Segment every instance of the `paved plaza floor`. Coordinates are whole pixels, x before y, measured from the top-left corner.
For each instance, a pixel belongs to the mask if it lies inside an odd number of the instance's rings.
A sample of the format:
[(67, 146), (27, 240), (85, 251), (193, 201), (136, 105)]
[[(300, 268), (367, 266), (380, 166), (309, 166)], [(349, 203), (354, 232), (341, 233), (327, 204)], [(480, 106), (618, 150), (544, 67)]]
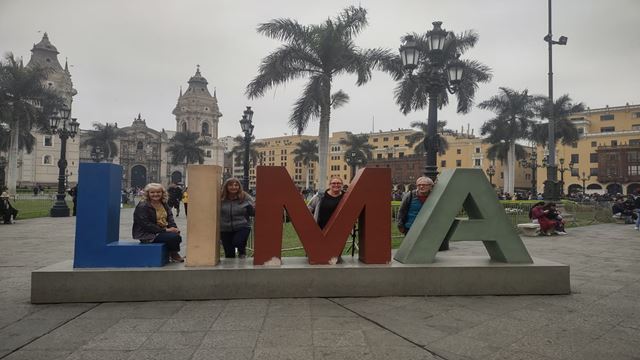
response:
[[(568, 236), (524, 238), (532, 256), (569, 264), (571, 268), (572, 295), (562, 296), (500, 296), (270, 299), (31, 305), (30, 300), (30, 274), (32, 270), (72, 258), (75, 218), (41, 218), (19, 221), (13, 225), (0, 225), (0, 359), (101, 359), (208, 359), (333, 359), (640, 359), (640, 233), (630, 225), (604, 224), (571, 229)], [(482, 245), (472, 243), (453, 243), (451, 252), (457, 254), (484, 254)], [(121, 219), (121, 238), (130, 238), (132, 209), (123, 209)], [(186, 228), (185, 217), (177, 217), (179, 227)]]

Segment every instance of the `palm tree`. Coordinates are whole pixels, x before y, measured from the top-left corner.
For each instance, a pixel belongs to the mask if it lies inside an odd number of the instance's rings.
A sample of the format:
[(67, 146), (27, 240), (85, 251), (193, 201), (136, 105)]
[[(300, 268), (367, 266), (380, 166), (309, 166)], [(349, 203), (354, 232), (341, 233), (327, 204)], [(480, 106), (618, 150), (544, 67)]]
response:
[[(244, 158), (245, 148), (245, 138), (243, 135), (239, 135), (234, 138), (235, 144), (231, 150), (231, 154), (235, 155), (235, 166), (241, 166)], [(264, 146), (264, 144), (258, 142), (252, 141), (256, 138), (252, 136), (249, 149), (249, 156), (250, 164), (257, 164), (260, 154), (258, 149)]]
[(524, 154), (523, 149), (517, 150), (518, 146), (516, 141), (530, 138), (536, 106), (542, 99), (538, 96), (529, 95), (527, 88), (521, 92), (508, 88), (500, 87), (500, 93), (479, 104), (479, 108), (493, 111), (497, 115), (483, 124), (481, 128), (481, 135), (488, 135), (484, 141), (493, 145), (489, 149), (490, 155), (502, 160), (506, 158), (504, 185), (504, 191), (513, 194), (514, 188), (515, 160)]
[[(569, 145), (578, 141), (579, 135), (574, 123), (569, 120), (569, 116), (573, 113), (581, 112), (585, 111), (585, 106), (582, 102), (575, 104), (567, 93), (558, 98), (553, 105), (553, 112), (555, 120), (555, 141), (561, 140), (562, 144)], [(546, 147), (548, 140), (548, 123), (542, 124), (535, 124), (532, 133), (532, 140)], [(545, 100), (540, 102), (537, 109), (539, 118), (549, 119), (549, 101), (547, 97)]]
[[(359, 166), (363, 166), (366, 165), (368, 159), (372, 159), (372, 151), (376, 148), (368, 143), (369, 138), (369, 134), (353, 134), (349, 132), (346, 139), (340, 139), (339, 144), (346, 147), (345, 154), (345, 159), (354, 158), (360, 160)], [(357, 164), (352, 162), (352, 178), (355, 174)]]
[(89, 138), (83, 142), (83, 146), (91, 146), (92, 150), (98, 148), (102, 149), (105, 158), (112, 161), (114, 157), (118, 156), (118, 148), (116, 141), (120, 135), (120, 131), (117, 126), (117, 124), (111, 124), (107, 123), (103, 124), (97, 123), (93, 124), (95, 130), (88, 134)]
[(303, 25), (292, 19), (277, 19), (259, 25), (257, 32), (285, 43), (262, 60), (258, 74), (247, 86), (246, 93), (249, 98), (255, 98), (263, 96), (266, 90), (299, 78), (307, 77), (308, 81), (300, 97), (296, 102), (289, 121), (290, 126), (296, 129), (299, 134), (306, 128), (311, 118), (319, 118), (319, 188), (324, 188), (326, 184), (329, 135), (329, 124), (331, 116), (331, 108), (344, 104), (349, 98), (342, 90), (331, 95), (332, 81), (338, 74), (355, 74), (357, 78), (356, 83), (359, 87), (370, 80), (372, 69), (379, 68), (389, 71), (396, 57), (388, 49), (362, 49), (356, 46), (353, 39), (367, 24), (367, 11), (361, 7), (350, 6), (344, 9), (337, 17), (316, 25)]
[(15, 193), (17, 178), (17, 165), (18, 151), (23, 150), (31, 151), (33, 144), (33, 136), (29, 132), (33, 129), (48, 129), (48, 119), (55, 109), (59, 108), (62, 103), (62, 99), (54, 93), (45, 88), (43, 84), (47, 77), (47, 71), (41, 68), (25, 67), (22, 62), (15, 59), (10, 52), (3, 61), (0, 61), (0, 122), (8, 126), (10, 138), (9, 143), (9, 155), (8, 188), (10, 193)]
[[(409, 124), (411, 127), (420, 130), (407, 136), (407, 146), (414, 148), (414, 153), (418, 155), (424, 155), (427, 147), (425, 140), (425, 135), (427, 132), (427, 123), (425, 122), (415, 121)], [(449, 148), (449, 144), (445, 137), (440, 134), (445, 133), (449, 133), (452, 131), (445, 128), (447, 124), (447, 121), (438, 121), (437, 124), (438, 131), (437, 138), (438, 143), (437, 147), (439, 155), (443, 155)]]
[(169, 145), (167, 149), (167, 152), (171, 153), (172, 162), (175, 166), (184, 162), (185, 183), (187, 183), (187, 168), (188, 164), (198, 163), (203, 164), (204, 163), (205, 151), (201, 148), (212, 144), (207, 138), (200, 138), (200, 134), (196, 132), (177, 132), (174, 137), (169, 140)]
[(306, 182), (305, 189), (309, 189), (311, 164), (313, 162), (318, 162), (318, 144), (317, 140), (312, 140), (304, 139), (296, 145), (298, 147), (291, 152), (295, 155), (294, 162), (301, 162), (305, 166), (306, 170)]

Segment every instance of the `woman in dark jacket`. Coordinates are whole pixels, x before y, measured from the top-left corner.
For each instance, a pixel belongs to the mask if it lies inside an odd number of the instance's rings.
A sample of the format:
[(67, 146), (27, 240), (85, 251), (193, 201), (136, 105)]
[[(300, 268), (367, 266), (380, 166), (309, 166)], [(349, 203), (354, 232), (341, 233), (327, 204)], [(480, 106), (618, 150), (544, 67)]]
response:
[(179, 231), (175, 223), (171, 210), (167, 204), (167, 192), (161, 184), (155, 183), (150, 183), (144, 189), (143, 199), (137, 205), (134, 212), (134, 220), (132, 230), (133, 238), (138, 240), (142, 243), (164, 243), (169, 253), (169, 260), (176, 262), (184, 262), (184, 258), (180, 256), (179, 252), (182, 239)]
[(253, 198), (247, 193), (243, 191), (242, 186), (238, 179), (234, 178), (230, 178), (224, 182), (222, 189), (220, 215), (220, 223), (221, 239), (226, 258), (235, 258), (237, 249), (239, 258), (246, 258), (246, 245), (251, 229), (249, 217), (254, 215), (255, 211)]

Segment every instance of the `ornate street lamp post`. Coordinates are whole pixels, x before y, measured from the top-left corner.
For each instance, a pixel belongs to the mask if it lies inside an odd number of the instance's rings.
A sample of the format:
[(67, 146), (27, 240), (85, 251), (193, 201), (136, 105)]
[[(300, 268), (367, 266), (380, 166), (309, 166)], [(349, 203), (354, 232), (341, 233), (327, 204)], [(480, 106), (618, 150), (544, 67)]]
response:
[(495, 169), (493, 165), (489, 165), (489, 166), (485, 171), (486, 173), (489, 177), (490, 183), (493, 188), (494, 186), (492, 179), (495, 174)]
[[(582, 182), (582, 186), (583, 200), (586, 195), (586, 181), (590, 180), (591, 175), (587, 176), (586, 177), (586, 173), (583, 170), (582, 175), (581, 177), (579, 173), (575, 173), (577, 174), (573, 175), (574, 176), (579, 180)], [(575, 165), (572, 161), (570, 164), (569, 162), (569, 169), (573, 170), (573, 169)]]
[(563, 196), (564, 194), (564, 172), (569, 169), (568, 167), (564, 167), (565, 160), (564, 158), (560, 158), (559, 160), (560, 166), (558, 169), (558, 172), (559, 170), (561, 176), (560, 183), (561, 188), (560, 189), (560, 195)]
[(245, 136), (244, 141), (244, 148), (243, 171), (243, 186), (245, 191), (249, 192), (249, 160), (250, 144), (252, 139), (252, 135), (254, 127), (252, 123), (253, 113), (250, 106), (247, 106), (240, 121), (241, 128)]
[(427, 33), (426, 39), (428, 50), (425, 54), (421, 53), (413, 36), (409, 35), (404, 37), (404, 43), (399, 50), (403, 65), (408, 74), (412, 77), (412, 71), (419, 67), (425, 67), (431, 70), (429, 74), (425, 79), (420, 79), (427, 84), (429, 105), (428, 112), (427, 130), (424, 143), (426, 154), (426, 164), (424, 174), (435, 181), (438, 175), (437, 162), (438, 143), (437, 138), (437, 115), (439, 94), (446, 89), (450, 94), (455, 94), (462, 77), (463, 69), (462, 63), (458, 60), (446, 62), (443, 53), (444, 43), (448, 41), (447, 31), (441, 28), (442, 21), (432, 22), (434, 28)]
[(547, 180), (545, 181), (544, 198), (547, 200), (555, 201), (559, 200), (561, 192), (558, 188), (557, 175), (557, 168), (555, 158), (556, 151), (554, 107), (553, 94), (553, 74), (552, 49), (553, 45), (566, 45), (568, 39), (564, 36), (560, 36), (557, 42), (553, 40), (552, 31), (552, 0), (548, 0), (548, 34), (544, 37), (544, 41), (548, 43), (548, 60), (549, 66), (548, 79), (549, 97), (548, 101), (549, 111), (548, 135), (549, 165), (547, 169)]
[(90, 155), (93, 161), (97, 163), (101, 162), (104, 158), (104, 156), (102, 148), (99, 146), (95, 146), (91, 151)]
[(69, 122), (70, 110), (65, 104), (61, 109), (50, 118), (50, 129), (53, 134), (57, 134), (61, 140), (61, 146), (60, 157), (58, 161), (59, 174), (58, 177), (58, 186), (56, 200), (50, 211), (50, 217), (67, 217), (71, 214), (65, 200), (66, 195), (65, 190), (65, 174), (67, 166), (66, 153), (66, 143), (68, 138), (74, 138), (78, 131), (78, 124), (77, 119), (73, 118)]
[(548, 167), (546, 157), (543, 161), (541, 165), (537, 163), (537, 154), (534, 147), (528, 161), (524, 159), (520, 161), (521, 166), (525, 168), (530, 168), (532, 172), (531, 187), (531, 192), (534, 197), (538, 195), (537, 188), (537, 168), (542, 167)]

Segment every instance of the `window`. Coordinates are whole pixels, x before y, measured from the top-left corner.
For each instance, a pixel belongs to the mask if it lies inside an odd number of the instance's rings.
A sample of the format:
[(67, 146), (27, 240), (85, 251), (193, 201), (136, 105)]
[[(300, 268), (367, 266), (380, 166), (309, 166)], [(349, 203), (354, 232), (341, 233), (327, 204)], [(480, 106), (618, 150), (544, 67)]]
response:
[(640, 139), (630, 139), (629, 141), (629, 145), (633, 146), (637, 146), (640, 145)]
[(640, 165), (629, 165), (628, 168), (628, 174), (631, 176), (636, 176), (640, 175)]
[(459, 154), (461, 154), (461, 149), (457, 148), (459, 149), (456, 149), (456, 153)]
[(393, 140), (399, 140), (399, 136), (395, 136), (394, 135)]
[(526, 175), (525, 173), (525, 180), (531, 180), (531, 174), (527, 173)]
[(632, 126), (632, 130), (640, 130), (640, 124), (633, 124)]
[(598, 168), (590, 168), (590, 172), (589, 175), (592, 176), (597, 176), (598, 174)]
[(44, 137), (43, 146), (48, 147), (52, 147), (53, 145), (53, 139), (51, 135), (44, 135)]
[(378, 142), (379, 139), (378, 138), (374, 138), (373, 141), (374, 142)]
[(607, 114), (605, 115), (601, 115), (600, 118), (601, 121), (605, 121), (614, 120), (614, 114)]
[(578, 127), (577, 129), (577, 133), (580, 135), (584, 134), (585, 133), (585, 129), (582, 127)]
[(474, 162), (474, 166), (479, 167), (481, 166), (481, 159), (475, 159)]
[(575, 167), (570, 169), (571, 176), (579, 176), (579, 169)]
[(632, 116), (634, 118), (640, 118), (640, 112), (634, 112)]
[(383, 157), (383, 155), (381, 154), (377, 154), (377, 158), (376, 156), (377, 159), (382, 159)]
[(187, 126), (186, 122), (183, 122), (181, 128), (182, 126), (182, 132), (187, 132)]
[(635, 163), (640, 162), (640, 151), (629, 151), (627, 154), (627, 159), (629, 163)]
[(137, 144), (136, 149), (139, 150), (143, 150), (143, 143), (141, 141), (137, 142)]
[(206, 122), (205, 121), (202, 125), (202, 135), (210, 136), (209, 128), (209, 124)]
[(392, 157), (393, 159), (393, 153), (389, 153), (388, 155), (387, 153), (387, 158), (391, 159)]
[(387, 137), (383, 137), (383, 141), (385, 142), (389, 140), (389, 138)]
[(504, 179), (504, 172), (501, 172), (500, 174), (500, 178), (503, 179)]
[(344, 171), (348, 170), (347, 169), (347, 165), (344, 165), (343, 168)]
[(51, 156), (49, 155), (44, 155), (43, 158), (42, 163), (45, 165), (52, 165), (53, 160)]
[(579, 163), (579, 154), (571, 154), (571, 160), (570, 162), (575, 164)]
[(456, 167), (461, 167), (461, 160), (456, 160)]
[(577, 148), (578, 147), (578, 143), (577, 142), (573, 142), (571, 145), (572, 148)]
[(602, 133), (607, 132), (615, 132), (615, 127), (611, 126), (612, 127), (601, 127), (600, 129)]
[(590, 163), (597, 163), (598, 161), (598, 154), (596, 153), (590, 153)]
[(477, 153), (477, 154), (481, 152), (481, 148), (480, 147), (476, 147), (475, 149), (475, 153)]
[(404, 156), (404, 152), (399, 152), (398, 155), (399, 158), (403, 158)]
[(441, 164), (440, 167), (446, 167), (446, 160), (441, 160)]
[(596, 141), (592, 141), (591, 143), (591, 147), (597, 147), (597, 142)]
[(611, 140), (611, 146), (617, 146), (618, 144), (617, 140)]

